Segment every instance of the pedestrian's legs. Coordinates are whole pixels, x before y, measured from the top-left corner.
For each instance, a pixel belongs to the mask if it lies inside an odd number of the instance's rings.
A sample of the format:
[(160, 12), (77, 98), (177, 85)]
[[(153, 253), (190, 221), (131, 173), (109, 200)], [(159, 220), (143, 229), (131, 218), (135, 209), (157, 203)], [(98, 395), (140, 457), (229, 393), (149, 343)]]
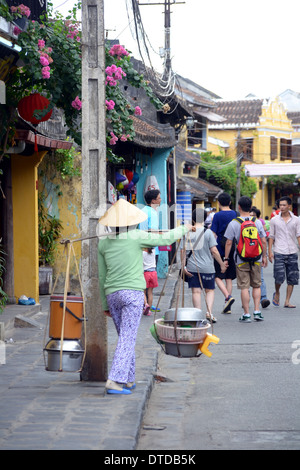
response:
[(279, 304), (280, 296), (280, 290), (281, 284), (279, 284), (275, 283), (275, 287), (274, 300), (276, 302)]
[(135, 347), (137, 331), (142, 313), (144, 301), (144, 292), (131, 290), (121, 290), (108, 295), (107, 300), (109, 307), (117, 332), (119, 336), (109, 375), (109, 379), (115, 382), (124, 383), (135, 381)]
[(241, 298), (242, 306), (244, 310), (244, 314), (249, 314), (249, 310), (250, 296), (249, 289), (247, 288), (245, 289), (241, 289)]
[[(221, 279), (217, 277), (216, 276), (215, 281), (218, 287), (226, 299), (230, 294), (231, 296), (231, 292), (229, 292), (222, 279)], [(227, 281), (226, 279), (226, 283), (227, 285)]]
[(287, 285), (286, 293), (286, 297), (285, 301), (284, 306), (290, 306), (290, 300), (293, 290), (294, 286), (292, 285)]
[(257, 288), (252, 288), (252, 294), (254, 305), (254, 310), (258, 312), (260, 311), (260, 306), (261, 292), (261, 288), (259, 287)]
[(206, 305), (209, 313), (212, 314), (213, 305), (214, 301), (214, 290), (210, 289), (205, 289), (206, 295)]
[(232, 288), (233, 286), (232, 279), (226, 279), (225, 281), (226, 285), (226, 289), (227, 289), (229, 295), (231, 296), (232, 294)]
[(192, 291), (192, 297), (193, 307), (196, 308), (201, 309), (201, 288), (194, 288), (193, 286)]
[(265, 268), (261, 268), (261, 299), (260, 299), (261, 301), (265, 299), (267, 299), (267, 294), (265, 280), (264, 282), (263, 269)]
[(153, 289), (152, 287), (148, 287), (147, 292), (148, 296), (147, 294), (148, 303), (150, 307), (153, 305)]
[(286, 297), (284, 305), (286, 307), (294, 308), (296, 306), (291, 304), (290, 303), (290, 299), (293, 291), (294, 285), (298, 285), (299, 281), (299, 276), (298, 257), (298, 253), (294, 254), (291, 254), (286, 256), (285, 264), (286, 266), (286, 272), (287, 284)]
[(275, 282), (275, 291), (273, 299), (273, 304), (274, 302), (279, 305), (280, 295), (280, 288), (281, 286), (284, 282), (286, 278), (286, 262), (285, 264), (286, 255), (278, 254), (279, 253), (274, 253), (273, 275)]

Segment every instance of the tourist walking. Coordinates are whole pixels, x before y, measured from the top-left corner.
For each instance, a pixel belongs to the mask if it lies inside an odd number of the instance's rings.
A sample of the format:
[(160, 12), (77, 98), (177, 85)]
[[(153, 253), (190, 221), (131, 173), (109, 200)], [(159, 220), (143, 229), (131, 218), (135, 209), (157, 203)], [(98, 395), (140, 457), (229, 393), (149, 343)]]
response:
[(290, 211), (292, 202), (291, 198), (285, 196), (279, 199), (279, 205), (280, 213), (270, 220), (270, 232), (268, 240), (269, 256), (269, 260), (272, 264), (274, 259), (273, 271), (273, 275), (275, 282), (275, 291), (273, 295), (273, 306), (280, 307), (280, 287), (286, 281), (287, 282), (286, 295), (284, 303), (284, 308), (295, 308), (296, 306), (290, 303), (291, 296), (295, 285), (298, 285), (299, 279), (298, 253), (300, 242), (300, 219)]
[[(270, 305), (270, 301), (268, 298), (267, 293), (267, 289), (266, 284), (264, 278), (263, 268), (261, 266), (261, 301), (260, 301), (262, 308), (266, 308)], [(265, 233), (266, 239), (268, 239), (268, 237), (269, 231), (267, 234), (266, 228), (266, 224), (265, 220), (260, 217), (261, 216), (261, 212), (257, 207), (253, 206), (251, 209), (250, 215), (253, 216), (257, 217), (258, 220), (260, 220), (263, 226)]]
[(218, 320), (212, 314), (214, 300), (215, 284), (215, 274), (214, 259), (219, 263), (221, 272), (225, 272), (226, 268), (225, 264), (222, 259), (217, 248), (217, 242), (211, 230), (205, 228), (205, 224), (207, 213), (204, 209), (198, 208), (193, 211), (192, 216), (193, 224), (197, 232), (188, 235), (188, 239), (180, 244), (182, 265), (184, 265), (186, 258), (186, 253), (190, 252), (191, 256), (188, 257), (187, 264), (184, 268), (185, 275), (188, 281), (188, 285), (192, 290), (192, 300), (194, 308), (201, 309), (201, 292), (203, 286), (207, 310), (206, 318), (214, 323)]
[[(251, 322), (251, 316), (249, 312), (250, 304), (250, 287), (252, 287), (252, 295), (254, 303), (254, 311), (253, 316), (256, 321), (260, 321), (264, 319), (260, 310), (261, 286), (261, 266), (265, 267), (267, 264), (266, 247), (267, 249), (265, 233), (261, 222), (257, 219), (250, 216), (250, 211), (253, 203), (249, 197), (243, 196), (238, 200), (238, 209), (240, 216), (232, 220), (229, 224), (225, 232), (226, 241), (225, 248), (225, 260), (228, 266), (229, 253), (232, 247), (233, 240), (236, 240), (237, 246), (235, 255), (237, 282), (237, 286), (241, 291), (241, 298), (243, 310), (243, 315), (238, 319), (242, 322), (247, 323)], [(255, 253), (250, 250), (255, 247)], [(244, 236), (244, 229), (248, 237)], [(247, 221), (248, 228), (244, 227)]]
[[(224, 235), (228, 224), (239, 214), (230, 208), (231, 202), (231, 198), (229, 194), (223, 191), (218, 197), (219, 209), (221, 210), (215, 214), (210, 228), (214, 234), (217, 240), (217, 248), (223, 260), (224, 259), (225, 253), (225, 247), (226, 239)], [(226, 271), (222, 273), (220, 265), (216, 260), (214, 260), (215, 272), (216, 270), (215, 280), (216, 284), (223, 294), (225, 298), (225, 302), (222, 313), (227, 314), (231, 314), (231, 307), (235, 300), (232, 296), (232, 282), (236, 277), (236, 269), (233, 254), (234, 256), (234, 244), (227, 259), (228, 262)]]

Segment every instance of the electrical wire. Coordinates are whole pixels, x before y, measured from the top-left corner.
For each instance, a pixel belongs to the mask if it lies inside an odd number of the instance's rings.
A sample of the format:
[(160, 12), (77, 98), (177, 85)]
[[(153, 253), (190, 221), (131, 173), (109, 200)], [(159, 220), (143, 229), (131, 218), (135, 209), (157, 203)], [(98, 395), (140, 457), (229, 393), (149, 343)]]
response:
[(53, 10), (56, 10), (64, 5), (71, 0), (65, 0), (64, 2), (56, 7), (53, 8)]
[[(134, 17), (136, 36), (139, 52), (145, 67), (145, 71), (149, 80), (152, 85), (156, 90), (157, 94), (163, 98), (170, 96), (174, 93), (174, 88), (175, 76), (170, 67), (170, 70), (167, 69), (165, 60), (163, 65), (164, 69), (161, 75), (156, 72), (153, 66), (147, 42), (151, 45), (148, 36), (145, 31), (142, 20), (140, 12), (139, 5), (137, 0), (132, 0), (132, 9)], [(149, 65), (148, 67), (146, 61), (142, 52), (142, 48), (143, 47)], [(153, 49), (152, 45), (150, 49)]]

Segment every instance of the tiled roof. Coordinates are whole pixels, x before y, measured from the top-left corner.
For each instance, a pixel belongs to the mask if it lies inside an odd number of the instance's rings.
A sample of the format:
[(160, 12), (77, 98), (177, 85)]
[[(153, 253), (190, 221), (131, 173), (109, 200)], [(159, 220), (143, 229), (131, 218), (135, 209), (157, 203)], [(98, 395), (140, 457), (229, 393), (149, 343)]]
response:
[(226, 119), (225, 123), (211, 124), (208, 126), (214, 128), (218, 127), (227, 128), (225, 127), (243, 126), (247, 125), (253, 127), (255, 127), (259, 122), (259, 118), (262, 111), (263, 99), (245, 99), (247, 100), (227, 101), (217, 101), (217, 106), (214, 110), (214, 113), (220, 115)]
[(195, 199), (207, 200), (208, 197), (215, 197), (223, 191), (221, 188), (214, 185), (200, 178), (195, 178), (187, 176), (181, 176), (177, 178), (177, 190), (182, 191), (190, 191)]
[(195, 154), (186, 150), (182, 146), (178, 144), (175, 149), (175, 151), (176, 159), (180, 160), (182, 162), (191, 163), (189, 164), (196, 165), (200, 165), (200, 158), (199, 154)]
[(288, 112), (287, 114), (288, 120), (289, 118), (292, 122), (292, 124), (299, 124), (300, 122), (300, 112)]
[(39, 134), (35, 134), (33, 131), (24, 129), (16, 129), (16, 138), (25, 142), (32, 145), (36, 143), (38, 146), (39, 150), (46, 149), (70, 149), (73, 145), (73, 143), (69, 141), (63, 141), (55, 139), (50, 138), (46, 136)]
[(133, 115), (132, 120), (133, 118), (134, 129), (136, 134), (133, 140), (135, 143), (144, 147), (163, 148), (173, 147), (176, 143), (174, 128), (173, 128), (168, 124), (162, 124), (154, 122), (150, 123), (144, 119), (140, 119)]

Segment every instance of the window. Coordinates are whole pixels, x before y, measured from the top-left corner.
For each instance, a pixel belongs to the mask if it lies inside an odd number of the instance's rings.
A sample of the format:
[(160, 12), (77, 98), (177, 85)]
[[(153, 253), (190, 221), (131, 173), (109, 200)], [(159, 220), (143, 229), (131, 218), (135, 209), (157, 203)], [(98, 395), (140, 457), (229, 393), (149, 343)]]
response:
[(248, 138), (250, 139), (241, 139), (239, 143), (239, 153), (242, 152), (243, 154), (243, 158), (250, 160), (253, 160), (253, 138)]
[(292, 157), (292, 141), (288, 139), (280, 139), (280, 160), (284, 160), (291, 159)]
[(275, 160), (278, 156), (277, 143), (277, 138), (271, 136), (270, 141), (270, 156), (271, 160)]
[(191, 172), (191, 165), (189, 165), (185, 163), (183, 169), (183, 173), (186, 174), (190, 174)]

